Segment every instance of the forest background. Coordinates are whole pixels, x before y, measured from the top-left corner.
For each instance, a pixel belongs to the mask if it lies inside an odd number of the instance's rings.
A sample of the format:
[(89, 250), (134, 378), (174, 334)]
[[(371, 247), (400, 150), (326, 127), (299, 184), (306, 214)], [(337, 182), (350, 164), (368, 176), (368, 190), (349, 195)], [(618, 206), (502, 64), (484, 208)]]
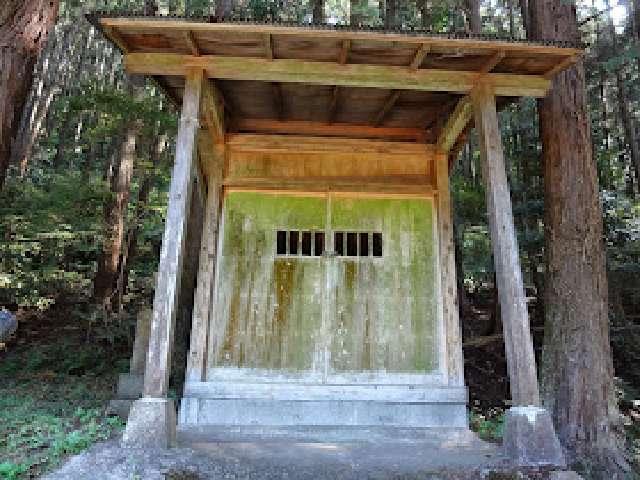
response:
[[(250, 0), (210, 2), (206, 0), (62, 0), (54, 2), (8, 0), (0, 9), (0, 40), (16, 8), (50, 9), (31, 59), (25, 57), (23, 68), (34, 73), (11, 136), (0, 137), (0, 305), (17, 313), (21, 323), (17, 338), (0, 353), (0, 372), (5, 390), (0, 395), (0, 453), (0, 477), (13, 478), (36, 473), (95, 440), (110, 435), (119, 423), (105, 420), (100, 405), (110, 396), (114, 375), (126, 369), (136, 314), (151, 305), (177, 127), (177, 110), (154, 83), (128, 77), (123, 70), (120, 52), (87, 21), (84, 14), (104, 9), (167, 15), (215, 16), (221, 12), (238, 18), (382, 26), (389, 28), (425, 28), (437, 32), (477, 33), (525, 39), (529, 8), (526, 0)], [(585, 70), (593, 156), (597, 169), (606, 256), (610, 334), (619, 403), (629, 440), (628, 456), (637, 462), (640, 440), (640, 212), (640, 0), (586, 0), (576, 3), (580, 41), (586, 45)], [(465, 345), (465, 367), (474, 411), (472, 422), (486, 437), (499, 436), (501, 413), (509, 396), (500, 319), (477, 140), (472, 131), (454, 166), (453, 187), (459, 297)], [(542, 153), (536, 101), (525, 99), (502, 110), (500, 118), (523, 272), (537, 354), (541, 353), (545, 327), (547, 256), (545, 252), (545, 207)], [(172, 384), (179, 395), (184, 346), (176, 357)], [(6, 56), (0, 56), (0, 77), (10, 71)], [(8, 114), (7, 98), (0, 100), (0, 112)], [(65, 400), (60, 405), (49, 400), (56, 395)], [(187, 338), (188, 329), (177, 336)]]

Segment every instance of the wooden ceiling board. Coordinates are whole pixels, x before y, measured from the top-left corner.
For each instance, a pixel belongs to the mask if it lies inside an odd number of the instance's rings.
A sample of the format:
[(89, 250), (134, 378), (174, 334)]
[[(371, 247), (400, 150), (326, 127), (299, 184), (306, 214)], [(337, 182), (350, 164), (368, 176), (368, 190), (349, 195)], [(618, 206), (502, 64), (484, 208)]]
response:
[(345, 88), (340, 90), (340, 99), (338, 109), (336, 113), (336, 122), (365, 124), (369, 124), (384, 105), (391, 91), (387, 90), (368, 88)]
[(416, 50), (416, 46), (411, 44), (398, 42), (376, 42), (352, 41), (349, 52), (348, 63), (359, 64), (370, 64), (400, 66), (409, 66), (414, 57)]
[(233, 111), (234, 116), (263, 119), (268, 118), (277, 118), (278, 114), (275, 108), (273, 97), (273, 89), (271, 84), (266, 82), (248, 81), (220, 81), (218, 83), (225, 99), (229, 104)]
[(304, 85), (283, 83), (279, 85), (282, 90), (282, 98), (286, 103), (287, 107), (284, 112), (284, 118), (288, 120), (305, 121), (314, 121), (318, 120), (319, 114), (327, 111), (331, 102), (333, 90), (332, 86)]
[(272, 36), (274, 48), (274, 58), (309, 60), (328, 62), (336, 62), (340, 53), (342, 44), (341, 41), (330, 39), (300, 39), (275, 35)]
[(264, 57), (265, 47), (264, 37), (250, 34), (244, 35), (232, 34), (234, 35), (215, 33), (217, 32), (202, 32), (192, 31), (195, 39), (201, 51), (201, 55), (212, 55), (250, 57)]

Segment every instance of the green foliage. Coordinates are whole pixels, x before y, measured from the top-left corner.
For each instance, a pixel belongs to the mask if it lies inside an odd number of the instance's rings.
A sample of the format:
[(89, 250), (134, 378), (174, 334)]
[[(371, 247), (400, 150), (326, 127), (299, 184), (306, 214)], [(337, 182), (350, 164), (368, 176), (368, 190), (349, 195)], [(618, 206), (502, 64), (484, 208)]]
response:
[(504, 411), (497, 409), (484, 414), (477, 412), (471, 412), (469, 422), (470, 428), (477, 433), (480, 438), (487, 441), (497, 442), (502, 440), (504, 432)]
[(34, 307), (45, 309), (53, 303), (62, 295), (73, 298), (84, 295), (90, 287), (94, 266), (94, 260), (101, 246), (102, 227), (101, 210), (107, 191), (103, 182), (94, 177), (86, 178), (76, 171), (63, 174), (52, 174), (42, 177), (38, 183), (23, 183), (11, 182), (0, 195), (0, 261), (0, 303)]
[(107, 439), (122, 428), (122, 423), (119, 419), (105, 416), (104, 404), (111, 394), (116, 362), (108, 362), (109, 352), (95, 344), (78, 344), (78, 338), (57, 343), (53, 336), (54, 342), (19, 348), (0, 359), (0, 458), (4, 459), (0, 465), (0, 479), (7, 480), (33, 477), (57, 464), (67, 455), (78, 453), (97, 441)]

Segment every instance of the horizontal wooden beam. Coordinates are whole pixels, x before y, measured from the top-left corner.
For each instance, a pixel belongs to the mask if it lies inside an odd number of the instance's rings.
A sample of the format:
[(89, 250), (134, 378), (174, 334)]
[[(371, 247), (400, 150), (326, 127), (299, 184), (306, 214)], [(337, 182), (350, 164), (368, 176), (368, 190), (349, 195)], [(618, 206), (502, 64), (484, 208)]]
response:
[(222, 181), (226, 190), (243, 191), (265, 190), (274, 191), (292, 191), (319, 192), (333, 191), (348, 192), (367, 192), (383, 194), (399, 194), (431, 197), (435, 193), (429, 176), (416, 177), (415, 179), (397, 178), (391, 176), (386, 178), (350, 177), (313, 178), (295, 179), (286, 177), (280, 178), (245, 178), (241, 179), (227, 178)]
[(459, 101), (443, 127), (436, 144), (436, 147), (443, 152), (448, 152), (455, 144), (458, 138), (462, 133), (473, 116), (473, 108), (469, 97), (466, 96)]
[(279, 134), (357, 138), (378, 138), (425, 142), (426, 131), (418, 128), (376, 127), (369, 125), (363, 125), (344, 123), (327, 124), (318, 122), (300, 121), (279, 121), (264, 119), (238, 119), (234, 121), (235, 128), (242, 132), (249, 132)]
[(276, 153), (280, 152), (289, 153), (295, 152), (306, 153), (375, 153), (393, 155), (428, 155), (434, 152), (434, 145), (413, 142), (385, 141), (374, 139), (362, 139), (313, 136), (301, 136), (233, 133), (235, 134), (227, 134), (226, 145), (229, 151), (264, 152)]
[(575, 48), (569, 48), (518, 42), (509, 42), (502, 40), (464, 39), (436, 38), (429, 35), (367, 31), (354, 31), (325, 28), (295, 27), (279, 26), (265, 24), (225, 23), (193, 22), (189, 20), (168, 20), (164, 18), (156, 20), (146, 18), (114, 17), (99, 19), (102, 25), (137, 31), (142, 30), (172, 32), (184, 30), (192, 30), (196, 32), (223, 33), (238, 33), (245, 36), (252, 34), (269, 34), (279, 36), (296, 36), (302, 38), (326, 38), (340, 40), (364, 40), (386, 42), (397, 42), (407, 44), (427, 44), (433, 49), (462, 49), (487, 51), (487, 54), (500, 50), (511, 52), (565, 56), (582, 54), (583, 50)]
[[(409, 90), (452, 92), (466, 94), (476, 86), (479, 76), (477, 72), (424, 69), (413, 71), (409, 67), (353, 64), (342, 65), (326, 62), (318, 62), (287, 59), (268, 60), (261, 58), (215, 56), (203, 56), (199, 57), (187, 55), (158, 53), (130, 53), (125, 56), (125, 65), (128, 72), (132, 74), (163, 75), (184, 75), (189, 68), (203, 68), (210, 78), (217, 78), (229, 80), (245, 80), (298, 83)], [(482, 76), (482, 82), (491, 85), (497, 96), (521, 96), (544, 97), (550, 87), (551, 81), (541, 76), (488, 73)]]

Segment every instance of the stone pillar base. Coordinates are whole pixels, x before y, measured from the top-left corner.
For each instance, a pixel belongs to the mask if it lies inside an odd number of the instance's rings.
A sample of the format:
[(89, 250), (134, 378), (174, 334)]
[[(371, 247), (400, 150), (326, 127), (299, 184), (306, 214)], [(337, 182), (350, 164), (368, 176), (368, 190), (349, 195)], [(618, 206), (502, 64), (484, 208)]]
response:
[(518, 466), (541, 466), (546, 465), (562, 467), (566, 466), (564, 454), (558, 439), (549, 412), (543, 408), (532, 406), (510, 408), (506, 413), (503, 443), (504, 453)]
[(176, 425), (177, 421), (174, 400), (165, 398), (142, 398), (133, 402), (122, 441), (123, 446), (145, 448), (168, 448), (176, 446)]

